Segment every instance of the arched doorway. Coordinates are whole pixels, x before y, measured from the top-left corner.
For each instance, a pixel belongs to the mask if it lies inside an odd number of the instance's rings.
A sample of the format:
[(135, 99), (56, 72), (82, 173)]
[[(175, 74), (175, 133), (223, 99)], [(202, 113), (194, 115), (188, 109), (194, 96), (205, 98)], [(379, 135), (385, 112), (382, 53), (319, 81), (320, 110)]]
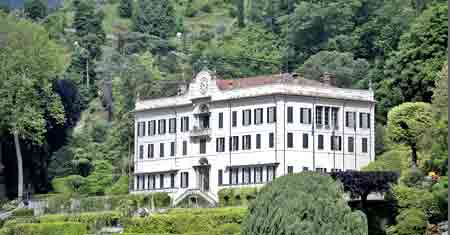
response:
[(199, 190), (205, 192), (205, 191), (209, 191), (210, 187), (209, 186), (210, 182), (209, 178), (210, 172), (210, 164), (209, 164), (207, 159), (205, 158), (201, 158), (199, 161), (199, 165), (195, 166), (194, 165), (195, 172), (196, 170), (197, 182), (197, 186)]

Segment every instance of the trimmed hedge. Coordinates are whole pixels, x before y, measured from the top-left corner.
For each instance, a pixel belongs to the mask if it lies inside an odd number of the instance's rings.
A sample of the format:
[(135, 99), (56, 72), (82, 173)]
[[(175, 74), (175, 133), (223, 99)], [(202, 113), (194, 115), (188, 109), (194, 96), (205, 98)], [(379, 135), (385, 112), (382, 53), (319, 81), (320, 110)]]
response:
[(53, 235), (51, 234), (60, 235), (85, 235), (87, 232), (86, 227), (87, 226), (81, 223), (64, 222), (60, 222), (56, 223), (48, 223), (26, 224), (19, 224), (15, 225), (13, 229), (9, 229), (4, 232), (5, 235)]
[(34, 215), (34, 211), (33, 209), (23, 208), (19, 208), (12, 211), (12, 215), (17, 217), (32, 216)]
[(221, 227), (222, 225), (229, 224), (237, 224), (239, 227), (247, 213), (246, 208), (220, 208), (218, 209), (194, 209), (190, 210), (184, 209), (178, 209), (172, 210), (167, 214), (157, 214), (144, 218), (124, 218), (121, 222), (125, 229), (125, 233), (142, 233), (151, 232), (163, 234), (165, 233), (174, 234), (183, 234), (196, 232), (215, 233), (214, 231), (218, 229), (228, 230), (227, 226)]
[(247, 206), (255, 199), (258, 194), (259, 190), (259, 188), (255, 187), (246, 187), (242, 188), (230, 188), (222, 189), (218, 192), (219, 198), (219, 206), (223, 207), (228, 206)]
[(111, 226), (119, 222), (120, 216), (118, 212), (99, 212), (95, 213), (91, 213), (69, 214), (65, 214), (47, 215), (38, 217), (38, 221), (41, 223), (52, 223), (69, 222), (73, 222), (85, 224), (87, 227), (88, 231), (96, 231), (106, 226)]

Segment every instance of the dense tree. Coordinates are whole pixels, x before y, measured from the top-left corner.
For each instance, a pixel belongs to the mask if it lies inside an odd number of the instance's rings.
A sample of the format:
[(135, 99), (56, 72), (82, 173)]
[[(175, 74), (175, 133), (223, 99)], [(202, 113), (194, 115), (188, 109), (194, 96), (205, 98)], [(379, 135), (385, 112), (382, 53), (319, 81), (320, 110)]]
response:
[(27, 0), (24, 5), (24, 10), (27, 16), (33, 20), (39, 20), (45, 18), (47, 15), (47, 7), (43, 0)]
[(363, 59), (354, 59), (353, 54), (333, 51), (322, 51), (310, 57), (297, 71), (308, 79), (319, 80), (320, 77), (326, 72), (332, 73), (336, 78), (336, 85), (340, 87), (350, 88), (355, 86), (359, 83), (362, 83), (368, 72), (369, 68), (369, 63)]
[(379, 106), (381, 114), (385, 115), (390, 108), (403, 102), (414, 101), (419, 101), (430, 102), (432, 97), (434, 84), (436, 77), (436, 72), (439, 71), (447, 55), (448, 15), (448, 9), (447, 2), (443, 2), (432, 6), (423, 12), (416, 20), (410, 29), (401, 38), (399, 45), (399, 49), (392, 54), (386, 63), (385, 72), (385, 78), (380, 85), (377, 91), (377, 96), (381, 98)]
[(176, 27), (175, 10), (171, 0), (138, 0), (135, 14), (132, 18), (134, 30), (139, 32), (157, 36), (164, 39), (174, 35)]
[(417, 168), (417, 158), (418, 144), (424, 134), (431, 126), (432, 120), (431, 118), (432, 114), (430, 104), (419, 102), (415, 103), (407, 102), (393, 108), (389, 111), (388, 116), (387, 128), (388, 130), (388, 136), (390, 140), (396, 143), (402, 143), (408, 146), (411, 150), (411, 160), (412, 168)]
[(395, 184), (399, 176), (398, 172), (378, 171), (347, 171), (343, 172), (335, 172), (331, 173), (331, 177), (340, 181), (343, 185), (346, 192), (349, 192), (352, 198), (361, 198), (362, 209), (366, 211), (367, 209), (367, 196), (372, 193), (384, 193), (389, 191), (391, 184)]
[(278, 178), (263, 188), (249, 209), (249, 213), (243, 223), (242, 234), (247, 235), (258, 234), (262, 235), (271, 234), (297, 234), (301, 233), (308, 234), (367, 234), (367, 224), (365, 216), (360, 212), (353, 212), (343, 197), (344, 191), (341, 183), (334, 181), (331, 177), (320, 175), (316, 173), (307, 172), (285, 176)]
[(245, 27), (245, 1), (243, 0), (236, 0), (237, 4), (238, 14), (238, 26), (242, 28)]
[(1, 24), (0, 33), (6, 36), (2, 38), (2, 49), (0, 53), (0, 108), (0, 130), (5, 130), (14, 136), (18, 170), (18, 196), (20, 200), (23, 195), (23, 179), (22, 156), (20, 141), (26, 139), (31, 140), (36, 144), (42, 144), (46, 130), (46, 126), (50, 120), (55, 120), (59, 123), (64, 123), (64, 109), (60, 99), (53, 91), (52, 86), (57, 77), (64, 69), (66, 59), (61, 48), (48, 38), (48, 34), (43, 27), (9, 16), (0, 15)]
[(133, 8), (133, 0), (120, 0), (118, 8), (119, 15), (122, 17), (126, 18), (130, 18), (132, 16)]

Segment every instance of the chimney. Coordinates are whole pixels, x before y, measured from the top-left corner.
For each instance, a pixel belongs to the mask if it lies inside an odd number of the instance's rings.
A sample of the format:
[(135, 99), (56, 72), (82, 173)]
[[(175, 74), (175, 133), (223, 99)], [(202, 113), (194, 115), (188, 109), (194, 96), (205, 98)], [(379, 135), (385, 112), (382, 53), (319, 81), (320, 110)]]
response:
[(320, 82), (322, 82), (324, 84), (331, 86), (335, 86), (336, 84), (336, 79), (334, 74), (328, 72), (324, 72), (322, 76), (320, 78)]

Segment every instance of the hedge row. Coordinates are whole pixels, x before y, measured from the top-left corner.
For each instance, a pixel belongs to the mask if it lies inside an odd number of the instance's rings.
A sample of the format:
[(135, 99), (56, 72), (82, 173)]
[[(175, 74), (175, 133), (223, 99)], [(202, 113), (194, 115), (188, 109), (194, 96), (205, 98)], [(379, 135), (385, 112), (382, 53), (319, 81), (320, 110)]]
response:
[(0, 234), (3, 235), (62, 235), (85, 235), (87, 232), (86, 225), (81, 223), (65, 222), (59, 222), (57, 223), (46, 223), (24, 224), (17, 224), (12, 228), (8, 229), (4, 229)]
[(248, 206), (256, 197), (259, 191), (259, 188), (255, 187), (245, 187), (243, 188), (230, 188), (222, 189), (218, 192), (219, 198), (219, 206), (223, 207), (226, 206)]
[(151, 207), (151, 199), (154, 198), (154, 207), (161, 208), (169, 207), (171, 203), (171, 199), (167, 193), (157, 192), (159, 193), (143, 194), (135, 194), (111, 196), (98, 196), (78, 198), (70, 198), (64, 195), (53, 195), (50, 197), (42, 199), (45, 203), (43, 210), (43, 213), (53, 214), (56, 213), (70, 213), (93, 212), (100, 211), (117, 210), (124, 206), (124, 205), (133, 207), (130, 209), (135, 209), (138, 207)]
[(121, 215), (117, 212), (99, 212), (95, 213), (90, 213), (68, 214), (63, 214), (47, 215), (38, 217), (38, 222), (43, 223), (50, 223), (71, 222), (80, 223), (85, 224), (87, 229), (91, 232), (100, 230), (102, 227), (116, 225), (119, 221)]
[(12, 211), (12, 216), (20, 217), (27, 216), (32, 216), (34, 215), (34, 211), (33, 209), (23, 208), (19, 208)]
[[(243, 219), (247, 212), (246, 208), (221, 208), (219, 209), (206, 209), (202, 214), (199, 209), (197, 210), (188, 210), (184, 209), (173, 210), (167, 214), (158, 214), (143, 218), (125, 218), (121, 220), (121, 225), (124, 226), (126, 233), (146, 233), (150, 232), (164, 234), (164, 233), (175, 234), (183, 234), (197, 232), (216, 233), (218, 229), (224, 226), (223, 230), (231, 230), (227, 227), (237, 228), (241, 224)], [(235, 224), (233, 225), (225, 225), (227, 224)]]

